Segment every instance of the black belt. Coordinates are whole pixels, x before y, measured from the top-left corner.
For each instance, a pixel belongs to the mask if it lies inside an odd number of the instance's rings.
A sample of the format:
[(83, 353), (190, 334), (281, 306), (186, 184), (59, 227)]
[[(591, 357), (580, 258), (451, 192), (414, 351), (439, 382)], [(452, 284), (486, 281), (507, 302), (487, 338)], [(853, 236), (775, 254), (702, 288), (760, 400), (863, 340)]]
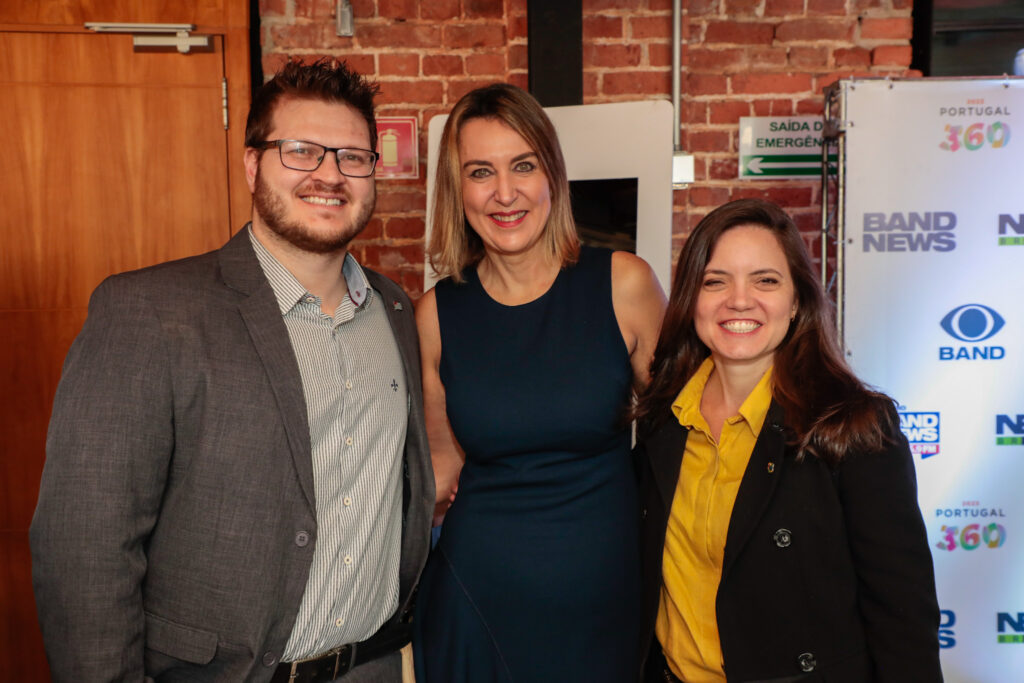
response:
[(411, 641), (411, 628), (409, 624), (394, 623), (385, 626), (373, 636), (362, 642), (345, 645), (321, 656), (297, 662), (283, 662), (276, 669), (270, 683), (323, 683), (335, 680), (357, 666), (391, 653), (396, 652)]

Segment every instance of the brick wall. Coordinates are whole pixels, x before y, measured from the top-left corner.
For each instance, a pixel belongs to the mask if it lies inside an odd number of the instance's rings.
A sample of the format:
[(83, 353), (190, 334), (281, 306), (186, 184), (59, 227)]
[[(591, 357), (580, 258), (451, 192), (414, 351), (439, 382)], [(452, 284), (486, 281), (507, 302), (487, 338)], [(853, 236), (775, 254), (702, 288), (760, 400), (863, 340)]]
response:
[[(821, 114), (823, 87), (842, 77), (853, 75), (909, 75), (912, 0), (683, 0), (682, 144), (696, 156), (696, 183), (674, 194), (674, 249), (678, 249), (691, 227), (712, 208), (731, 199), (754, 196), (773, 199), (791, 211), (816, 251), (820, 196), (819, 181), (737, 181), (737, 134), (739, 116)], [(338, 57), (380, 81), (379, 114), (416, 116), (420, 127), (421, 176), (419, 180), (379, 180), (377, 214), (353, 248), (360, 260), (394, 278), (415, 296), (422, 291), (427, 124), (434, 115), (447, 112), (462, 94), (479, 85), (502, 79), (527, 87), (526, 0), (353, 0), (355, 37), (343, 38), (334, 35), (334, 0), (260, 0), (264, 72), (271, 75), (289, 55)], [(671, 0), (583, 0), (584, 102), (588, 103), (671, 97)]]

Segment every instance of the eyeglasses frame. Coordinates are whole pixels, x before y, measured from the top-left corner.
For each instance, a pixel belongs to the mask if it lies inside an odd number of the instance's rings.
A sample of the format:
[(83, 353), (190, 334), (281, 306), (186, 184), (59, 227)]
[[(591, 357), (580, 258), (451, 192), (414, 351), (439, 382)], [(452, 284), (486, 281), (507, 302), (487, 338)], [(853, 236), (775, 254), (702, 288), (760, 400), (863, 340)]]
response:
[[(296, 139), (265, 140), (256, 147), (262, 150), (277, 146), (281, 164), (291, 170), (311, 173), (320, 168), (328, 152), (333, 152), (335, 157), (335, 164), (339, 172), (346, 177), (357, 178), (368, 178), (374, 175), (380, 155), (374, 151), (355, 147), (331, 147), (312, 141)], [(311, 169), (297, 169), (290, 166), (286, 163), (283, 156), (282, 145), (288, 142), (299, 142), (324, 148), (324, 152), (319, 158), (315, 167)], [(342, 170), (338, 151), (353, 150), (368, 153), (373, 157), (373, 163), (368, 174), (364, 175), (353, 175)]]

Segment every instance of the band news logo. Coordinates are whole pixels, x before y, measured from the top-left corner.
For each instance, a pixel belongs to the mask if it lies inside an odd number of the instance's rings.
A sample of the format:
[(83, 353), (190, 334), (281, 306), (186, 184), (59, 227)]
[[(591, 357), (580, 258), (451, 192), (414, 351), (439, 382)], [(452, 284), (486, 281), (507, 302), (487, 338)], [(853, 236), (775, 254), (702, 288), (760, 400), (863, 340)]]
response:
[(964, 501), (960, 507), (938, 508), (935, 512), (935, 518), (948, 521), (940, 526), (939, 541), (934, 547), (949, 552), (959, 549), (971, 551), (981, 548), (996, 549), (1002, 547), (1007, 542), (1007, 530), (1003, 523), (1007, 517), (1003, 509), (984, 506), (978, 501)]
[(922, 459), (937, 455), (940, 451), (940, 412), (914, 412), (901, 410), (898, 412), (901, 431), (907, 438), (911, 451), (916, 455), (920, 455)]
[(1004, 446), (1009, 445), (1024, 445), (1024, 414), (1009, 415), (1005, 414), (996, 414), (996, 445)]
[(972, 303), (959, 306), (948, 312), (940, 321), (940, 325), (947, 334), (957, 340), (968, 344), (957, 346), (939, 346), (939, 361), (968, 360), (998, 360), (1005, 357), (1005, 348), (1001, 346), (985, 345), (979, 344), (997, 334), (1005, 324), (1003, 317), (995, 310), (982, 304)]
[(957, 215), (952, 212), (940, 211), (936, 212), (926, 211), (924, 212), (865, 213), (863, 217), (863, 230), (862, 245), (865, 252), (948, 252), (956, 249), (956, 235), (954, 231), (957, 225)]
[(1010, 612), (999, 612), (997, 615), (997, 643), (1024, 643), (1024, 612), (1008, 613)]
[(948, 649), (954, 647), (956, 643), (954, 628), (956, 624), (956, 616), (953, 610), (940, 610), (940, 622), (938, 632), (938, 636), (940, 649)]
[(1012, 215), (1008, 214), (1000, 214), (998, 228), (998, 242), (999, 246), (1019, 246), (1024, 245), (1024, 214), (1019, 214), (1016, 218)]

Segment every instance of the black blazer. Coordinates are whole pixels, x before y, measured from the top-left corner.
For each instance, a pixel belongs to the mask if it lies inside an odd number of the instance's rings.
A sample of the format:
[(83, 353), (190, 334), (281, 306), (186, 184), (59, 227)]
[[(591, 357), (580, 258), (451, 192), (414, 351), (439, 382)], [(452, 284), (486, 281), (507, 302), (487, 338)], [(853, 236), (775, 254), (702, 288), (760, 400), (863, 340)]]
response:
[[(917, 498), (913, 460), (903, 435), (880, 453), (855, 453), (834, 469), (810, 455), (798, 463), (794, 449), (786, 446), (781, 408), (773, 401), (741, 482), (729, 524), (722, 575), (716, 599), (717, 618), (727, 681), (801, 680), (858, 683), (877, 681), (928, 683), (942, 680), (937, 633), (939, 618), (931, 556)], [(636, 453), (642, 503), (643, 621), (641, 652), (650, 652), (659, 602), (664, 539), (688, 432), (672, 416), (655, 428), (641, 431)]]

